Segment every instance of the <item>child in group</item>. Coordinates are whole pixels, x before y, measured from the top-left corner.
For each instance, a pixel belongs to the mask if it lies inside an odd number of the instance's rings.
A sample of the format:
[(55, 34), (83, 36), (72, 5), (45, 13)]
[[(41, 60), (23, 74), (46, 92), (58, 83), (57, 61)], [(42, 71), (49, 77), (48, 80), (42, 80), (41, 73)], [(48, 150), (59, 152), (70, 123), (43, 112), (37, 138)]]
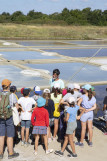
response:
[(49, 124), (47, 138), (48, 136), (48, 142), (51, 142), (51, 126), (54, 125), (54, 118), (53, 113), (55, 109), (53, 100), (51, 100), (50, 96), (51, 98), (50, 94), (50, 90), (48, 89), (44, 89), (43, 94), (43, 98), (47, 99), (46, 100), (46, 105), (44, 106), (45, 110), (46, 108), (49, 114)]
[(43, 97), (39, 97), (41, 98), (38, 98), (37, 103), (37, 108), (34, 109), (31, 119), (32, 125), (34, 126), (33, 128), (33, 132), (31, 133), (35, 135), (35, 150), (34, 154), (37, 155), (38, 143), (40, 135), (42, 135), (44, 139), (45, 148), (46, 152), (46, 154), (48, 154), (54, 151), (52, 150), (54, 149), (48, 149), (47, 133), (47, 128), (49, 125), (49, 116), (48, 112), (44, 107), (46, 103), (46, 99), (43, 98)]
[(53, 141), (57, 140), (56, 139), (56, 137), (58, 130), (58, 126), (60, 114), (59, 109), (59, 103), (62, 97), (60, 86), (61, 85), (57, 83), (53, 85), (55, 86), (52, 88), (51, 99), (54, 101), (55, 109), (53, 116), (54, 116), (54, 128)]
[(42, 91), (41, 91), (39, 86), (35, 86), (34, 89), (34, 95), (32, 97), (36, 102), (40, 96), (41, 98), (40, 94), (41, 96)]
[[(29, 97), (30, 93), (30, 89), (28, 88), (24, 88), (23, 91), (23, 97), (19, 98), (18, 102), (19, 106), (20, 104), (22, 108), (21, 115), (21, 130), (22, 146), (24, 146), (22, 145), (28, 146), (29, 142), (28, 144), (29, 135), (29, 131), (31, 123), (31, 118), (32, 110), (33, 110), (32, 106), (35, 105), (36, 108), (36, 104), (37, 105), (35, 100), (33, 98)], [(24, 138), (24, 134), (25, 130), (26, 132), (25, 141)]]
[(66, 133), (63, 146), (61, 150), (62, 151), (55, 151), (55, 155), (56, 154), (60, 156), (63, 156), (64, 152), (65, 149), (68, 143), (68, 141), (69, 141), (72, 151), (72, 155), (69, 156), (73, 157), (77, 157), (77, 155), (75, 149), (75, 145), (73, 141), (73, 134), (77, 126), (76, 120), (77, 112), (79, 109), (79, 105), (78, 107), (75, 103), (76, 101), (74, 97), (70, 96), (68, 99), (67, 105), (66, 107), (67, 111), (66, 109), (67, 115), (66, 113), (65, 121), (67, 122), (67, 126)]

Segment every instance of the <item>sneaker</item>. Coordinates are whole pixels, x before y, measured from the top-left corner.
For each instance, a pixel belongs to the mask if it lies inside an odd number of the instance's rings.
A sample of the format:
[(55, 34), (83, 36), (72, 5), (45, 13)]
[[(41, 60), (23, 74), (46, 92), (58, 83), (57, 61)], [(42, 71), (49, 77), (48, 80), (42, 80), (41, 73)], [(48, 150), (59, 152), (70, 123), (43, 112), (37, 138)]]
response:
[(0, 159), (3, 159), (3, 154), (0, 154)]
[(77, 154), (71, 153), (73, 154), (67, 155), (70, 157), (77, 157)]
[(58, 151), (53, 152), (57, 155), (61, 156), (61, 157), (65, 154), (63, 152), (59, 151)]
[(31, 144), (29, 142), (25, 142), (24, 145), (24, 147), (27, 147)]
[(48, 149), (47, 151), (46, 149), (46, 154), (49, 154), (53, 152), (53, 149)]
[(25, 146), (23, 145), (25, 144), (23, 140), (21, 143), (21, 146)]
[(87, 144), (91, 147), (94, 145), (92, 144), (94, 143), (90, 142)]
[(12, 155), (8, 155), (8, 159), (10, 159), (15, 158), (19, 156), (19, 153), (14, 152)]
[(35, 157), (37, 155), (37, 151), (35, 151), (34, 153)]
[(51, 138), (48, 138), (48, 143), (50, 143), (52, 141)]
[(56, 141), (56, 139), (57, 138), (53, 137), (53, 141)]
[(84, 147), (84, 144), (80, 142), (76, 142), (75, 145), (77, 145), (81, 147)]

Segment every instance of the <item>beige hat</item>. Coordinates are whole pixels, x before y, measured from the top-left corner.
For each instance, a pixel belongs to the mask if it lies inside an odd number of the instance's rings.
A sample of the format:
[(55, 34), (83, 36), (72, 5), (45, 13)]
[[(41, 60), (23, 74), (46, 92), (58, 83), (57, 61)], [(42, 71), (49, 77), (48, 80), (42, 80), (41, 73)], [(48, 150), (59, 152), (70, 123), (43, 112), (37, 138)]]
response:
[(43, 93), (50, 93), (50, 90), (49, 89), (45, 89), (44, 88)]
[(2, 87), (4, 85), (8, 87), (11, 83), (11, 81), (7, 79), (4, 79), (2, 82)]

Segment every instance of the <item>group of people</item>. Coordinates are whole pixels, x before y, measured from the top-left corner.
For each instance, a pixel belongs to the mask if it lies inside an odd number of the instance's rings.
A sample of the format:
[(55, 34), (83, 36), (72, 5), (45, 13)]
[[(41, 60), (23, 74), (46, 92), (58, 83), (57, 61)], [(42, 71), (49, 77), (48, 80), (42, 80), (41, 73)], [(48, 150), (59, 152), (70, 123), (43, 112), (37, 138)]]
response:
[[(59, 79), (60, 72), (58, 69), (54, 69), (52, 78), (50, 81), (50, 89), (45, 89), (41, 91), (39, 86), (34, 86), (34, 94), (31, 98), (30, 94), (31, 90), (28, 88), (22, 88), (21, 91), (22, 96), (19, 99), (16, 94), (17, 89), (16, 86), (11, 86), (11, 81), (5, 78), (2, 82), (2, 89), (0, 93), (0, 159), (4, 158), (3, 157), (4, 149), (4, 144), (6, 140), (8, 151), (8, 159), (14, 158), (19, 156), (19, 153), (16, 153), (13, 148), (14, 140), (13, 138), (15, 137), (18, 131), (18, 127), (14, 125), (13, 113), (13, 109), (16, 108), (19, 114), (20, 119), (21, 133), (21, 145), (26, 147), (30, 145), (29, 141), (30, 129), (31, 127), (32, 143), (34, 140), (34, 146), (35, 148), (34, 155), (37, 155), (38, 149), (38, 144), (40, 140), (45, 146), (46, 154), (52, 153), (54, 149), (48, 149), (48, 143), (56, 140), (58, 135), (59, 142), (63, 143), (61, 150), (56, 150), (54, 153), (60, 156), (64, 156), (64, 151), (69, 141), (72, 151), (71, 157), (78, 157), (75, 148), (75, 144), (81, 147), (85, 146), (84, 145), (84, 139), (86, 134), (89, 134), (89, 138), (88, 145), (91, 146), (93, 145), (92, 141), (93, 131), (93, 112), (96, 108), (96, 104), (95, 91), (94, 87), (88, 84), (86, 84), (80, 88), (79, 84), (74, 83), (74, 84), (69, 83), (66, 89), (64, 83), (61, 79)], [(77, 120), (80, 120), (81, 124), (81, 136), (80, 141), (75, 143), (74, 140), (75, 135), (75, 131), (77, 127)], [(104, 106), (107, 111), (107, 104)]]

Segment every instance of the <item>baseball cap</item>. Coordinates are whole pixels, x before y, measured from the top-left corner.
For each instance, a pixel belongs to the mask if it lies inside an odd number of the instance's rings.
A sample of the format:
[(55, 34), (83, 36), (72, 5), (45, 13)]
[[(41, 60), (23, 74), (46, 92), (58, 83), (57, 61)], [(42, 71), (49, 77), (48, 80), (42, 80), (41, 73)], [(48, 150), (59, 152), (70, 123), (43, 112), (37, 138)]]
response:
[(4, 85), (8, 87), (11, 83), (11, 81), (7, 79), (4, 79), (2, 82), (2, 87)]
[(62, 95), (65, 96), (67, 93), (67, 89), (63, 89), (62, 91)]
[(34, 89), (34, 91), (35, 93), (40, 95), (41, 93), (40, 87), (39, 86), (35, 86)]
[(72, 90), (73, 88), (74, 90), (74, 85), (70, 83), (71, 84), (68, 84), (67, 88)]
[(45, 106), (46, 102), (46, 99), (42, 98), (44, 97), (39, 97), (37, 101), (37, 106), (40, 107)]
[(45, 89), (44, 88), (43, 93), (50, 93), (50, 90), (49, 89)]
[(69, 97), (67, 101), (71, 104), (72, 102), (76, 102), (75, 98), (73, 97)]
[(24, 88), (25, 87), (21, 88), (21, 94), (23, 94), (23, 90)]
[(92, 88), (93, 87), (89, 84), (85, 84), (87, 85), (82, 86), (82, 88), (88, 90)]
[(10, 86), (10, 91), (16, 91), (14, 90), (18, 91), (17, 90), (16, 86)]
[(80, 89), (80, 85), (75, 83), (73, 84), (74, 86), (74, 88), (79, 89)]
[(24, 88), (23, 90), (23, 94), (26, 95), (28, 95), (31, 90), (29, 89), (31, 88)]

